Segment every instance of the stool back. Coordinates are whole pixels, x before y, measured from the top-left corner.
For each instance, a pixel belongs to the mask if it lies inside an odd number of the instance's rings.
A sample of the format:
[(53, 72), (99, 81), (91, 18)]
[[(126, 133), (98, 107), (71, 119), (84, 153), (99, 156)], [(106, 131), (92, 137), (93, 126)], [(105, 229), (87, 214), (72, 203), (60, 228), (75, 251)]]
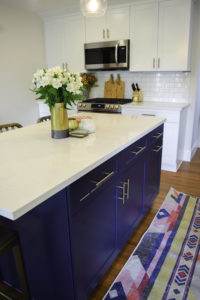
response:
[(17, 123), (10, 123), (6, 124), (1, 124), (0, 127), (0, 133), (12, 130), (18, 128), (22, 128), (23, 126), (21, 124)]
[(49, 114), (48, 116), (44, 116), (38, 119), (37, 122), (38, 123), (46, 122), (47, 121), (51, 120), (51, 116)]

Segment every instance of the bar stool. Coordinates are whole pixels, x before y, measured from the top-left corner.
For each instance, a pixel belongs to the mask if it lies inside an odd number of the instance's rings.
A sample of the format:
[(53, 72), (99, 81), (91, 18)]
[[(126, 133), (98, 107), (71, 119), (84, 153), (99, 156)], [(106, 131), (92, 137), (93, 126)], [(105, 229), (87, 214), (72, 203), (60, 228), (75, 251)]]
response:
[(11, 130), (18, 128), (22, 128), (23, 126), (21, 124), (17, 123), (7, 123), (9, 124), (4, 124), (0, 125), (0, 133)]
[(38, 119), (37, 122), (38, 123), (40, 123), (51, 120), (51, 116), (49, 114), (48, 116), (44, 116)]
[(17, 289), (13, 287), (9, 284), (3, 281), (0, 281), (0, 299), (13, 300), (25, 300), (29, 299), (29, 294), (27, 281), (25, 269), (21, 251), (21, 249), (18, 237), (16, 233), (7, 229), (0, 225), (0, 256), (10, 251), (12, 251), (14, 257), (16, 268), (18, 275), (20, 286), (20, 290)]

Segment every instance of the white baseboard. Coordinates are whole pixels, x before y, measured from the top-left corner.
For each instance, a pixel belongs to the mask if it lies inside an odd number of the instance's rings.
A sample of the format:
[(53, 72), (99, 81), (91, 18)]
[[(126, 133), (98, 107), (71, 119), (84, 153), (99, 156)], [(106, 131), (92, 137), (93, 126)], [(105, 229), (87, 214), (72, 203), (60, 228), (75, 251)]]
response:
[(177, 172), (180, 167), (182, 163), (182, 161), (180, 161), (176, 164), (172, 164), (162, 163), (161, 169), (164, 171)]

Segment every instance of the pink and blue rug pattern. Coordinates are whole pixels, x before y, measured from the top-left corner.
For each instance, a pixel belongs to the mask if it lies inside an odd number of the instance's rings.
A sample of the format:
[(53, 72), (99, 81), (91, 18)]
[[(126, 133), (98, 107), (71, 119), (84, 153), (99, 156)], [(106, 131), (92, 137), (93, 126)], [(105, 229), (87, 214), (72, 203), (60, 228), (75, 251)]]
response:
[(150, 226), (142, 238), (139, 244), (121, 271), (103, 300), (141, 300), (145, 299), (160, 300), (176, 300), (183, 299), (200, 300), (200, 198), (193, 197), (179, 192), (171, 188), (162, 206), (158, 212)]

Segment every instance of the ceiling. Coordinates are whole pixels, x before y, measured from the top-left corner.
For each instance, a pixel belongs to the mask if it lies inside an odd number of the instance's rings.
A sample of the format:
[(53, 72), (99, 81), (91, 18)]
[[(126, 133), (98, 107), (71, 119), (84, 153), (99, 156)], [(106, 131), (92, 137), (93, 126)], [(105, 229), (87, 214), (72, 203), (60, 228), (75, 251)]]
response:
[(79, 0), (0, 0), (0, 3), (3, 3), (10, 6), (16, 7), (27, 10), (32, 11), (37, 13), (42, 14), (46, 12), (50, 12), (51, 13), (56, 12), (63, 9), (70, 8), (78, 8), (79, 6)]
[[(80, 0), (0, 0), (0, 4), (3, 3), (7, 5), (35, 12), (39, 14), (39, 15), (52, 14), (56, 14), (62, 11), (66, 11), (71, 12), (79, 10), (79, 4)], [(118, 3), (123, 3), (126, 1), (122, 0), (109, 0), (107, 1), (111, 4)]]

